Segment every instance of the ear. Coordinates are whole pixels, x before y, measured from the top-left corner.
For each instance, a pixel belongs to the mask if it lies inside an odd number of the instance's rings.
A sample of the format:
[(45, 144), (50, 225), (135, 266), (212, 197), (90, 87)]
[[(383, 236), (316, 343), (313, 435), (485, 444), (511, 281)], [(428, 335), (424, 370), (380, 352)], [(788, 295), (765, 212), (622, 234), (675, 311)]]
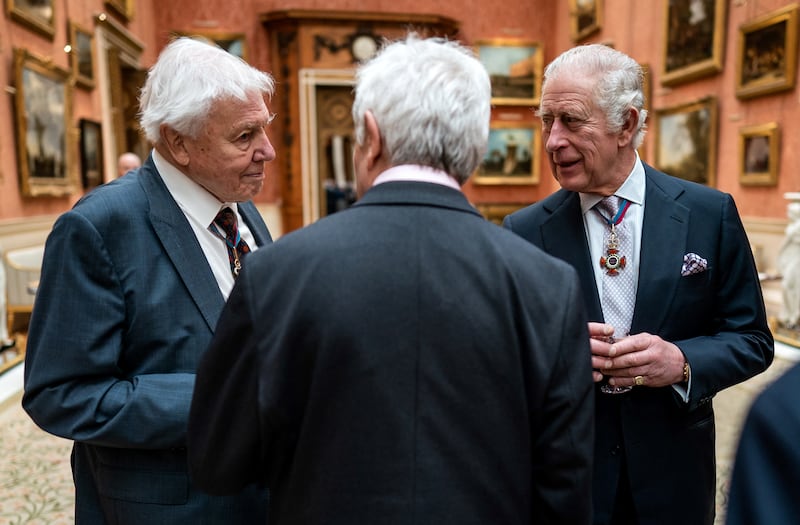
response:
[(371, 111), (367, 111), (364, 116), (365, 126), (365, 136), (364, 143), (366, 154), (367, 168), (372, 170), (377, 163), (381, 161), (382, 152), (382, 146), (380, 130), (374, 116)]
[(188, 165), (190, 158), (186, 145), (184, 136), (172, 128), (166, 125), (162, 125), (160, 129), (161, 141), (167, 149), (170, 155), (180, 166), (184, 166)]
[(635, 108), (631, 107), (619, 133), (618, 144), (619, 147), (625, 147), (632, 143), (637, 131), (637, 124), (639, 117), (639, 111)]

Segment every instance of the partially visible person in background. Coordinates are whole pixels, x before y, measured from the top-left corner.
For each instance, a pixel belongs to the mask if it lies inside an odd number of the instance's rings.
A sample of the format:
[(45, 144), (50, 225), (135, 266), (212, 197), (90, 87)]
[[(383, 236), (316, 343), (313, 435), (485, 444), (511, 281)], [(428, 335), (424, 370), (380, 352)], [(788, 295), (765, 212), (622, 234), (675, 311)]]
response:
[(141, 160), (137, 154), (130, 152), (126, 152), (119, 156), (118, 161), (117, 167), (118, 173), (118, 177), (121, 177), (130, 171), (137, 169), (141, 166)]
[(189, 453), (193, 480), (211, 493), (228, 494), (256, 481), (270, 487), (272, 524), (366, 524), (589, 524), (591, 520), (591, 461), (593, 441), (593, 400), (587, 324), (575, 270), (485, 219), (468, 202), (460, 188), (477, 167), (487, 149), (491, 97), (489, 75), (470, 49), (438, 38), (425, 40), (412, 36), (391, 44), (357, 71), (353, 112), (356, 142), (354, 160), (359, 198), (354, 205), (286, 236), (252, 256), (232, 292), (210, 348), (200, 365), (189, 424)]
[(758, 395), (751, 407), (743, 424), (732, 473), (726, 511), (726, 525), (784, 525), (800, 523), (800, 448), (797, 443), (800, 432), (800, 365), (795, 365)]
[(209, 496), (193, 484), (188, 471), (186, 444), (188, 418), (197, 365), (209, 343), (244, 256), (272, 241), (266, 226), (251, 199), (263, 186), (265, 164), (276, 157), (266, 129), (272, 118), (266, 104), (274, 89), (273, 78), (218, 48), (186, 37), (171, 41), (150, 70), (140, 98), (141, 126), (155, 149), (140, 169), (95, 189), (58, 219), (47, 241), (39, 288), (30, 324), (22, 406), (43, 430), (74, 441), (72, 462), (77, 524), (165, 525), (172, 524), (250, 525), (267, 523), (268, 494), (261, 487), (249, 486), (226, 497)]
[(597, 384), (594, 492), (594, 522), (598, 525), (659, 524), (710, 525), (714, 522), (716, 487), (714, 414), (712, 400), (716, 393), (764, 371), (772, 362), (774, 350), (757, 272), (747, 236), (731, 195), (663, 173), (642, 162), (636, 151), (644, 138), (646, 117), (642, 68), (634, 59), (604, 44), (578, 46), (561, 54), (545, 68), (539, 113), (542, 123), (542, 137), (551, 170), (561, 189), (544, 199), (505, 218), (504, 225), (543, 250), (571, 264), (578, 272), (590, 321), (591, 359)]

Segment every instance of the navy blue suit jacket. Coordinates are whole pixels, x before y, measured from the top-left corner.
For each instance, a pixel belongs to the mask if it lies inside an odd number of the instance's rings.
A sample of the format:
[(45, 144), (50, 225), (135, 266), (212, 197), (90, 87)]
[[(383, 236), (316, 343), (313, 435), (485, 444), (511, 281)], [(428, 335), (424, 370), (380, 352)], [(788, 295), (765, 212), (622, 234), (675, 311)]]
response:
[[(595, 523), (604, 523), (609, 516), (623, 458), (626, 462), (637, 513), (642, 525), (653, 523), (712, 524), (714, 515), (715, 479), (714, 419), (711, 400), (717, 392), (765, 370), (773, 358), (773, 340), (768, 325), (757, 272), (747, 237), (732, 197), (716, 190), (672, 177), (645, 165), (646, 187), (638, 289), (630, 333), (650, 332), (676, 344), (684, 353), (692, 369), (690, 401), (685, 404), (671, 388), (635, 388), (631, 393), (620, 396), (598, 394), (594, 492)], [(503, 225), (578, 270), (590, 321), (603, 321), (603, 317), (582, 217), (579, 194), (561, 189), (544, 200), (508, 216)], [(707, 271), (685, 277), (681, 275), (683, 256), (693, 252), (708, 260)]]
[[(150, 158), (141, 169), (93, 190), (57, 220), (47, 241), (40, 284), (30, 325), (26, 359), (23, 405), (35, 422), (48, 432), (74, 441), (73, 467), (76, 490), (76, 516), (78, 523), (254, 523), (266, 517), (266, 496), (258, 491), (227, 498), (212, 498), (196, 490), (189, 481), (185, 448), (188, 415), (198, 362), (211, 339), (225, 301), (191, 226), (169, 193)], [(270, 234), (252, 202), (238, 206), (259, 246), (272, 242)]]

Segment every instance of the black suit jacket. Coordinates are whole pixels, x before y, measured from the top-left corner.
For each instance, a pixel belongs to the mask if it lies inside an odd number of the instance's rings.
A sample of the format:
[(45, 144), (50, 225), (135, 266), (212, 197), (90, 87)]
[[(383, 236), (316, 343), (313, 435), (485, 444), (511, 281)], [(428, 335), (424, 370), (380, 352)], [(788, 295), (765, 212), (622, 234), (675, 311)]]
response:
[(210, 491), (226, 493), (256, 479), (270, 486), (272, 524), (469, 524), (590, 523), (593, 402), (586, 319), (574, 270), (482, 218), (457, 190), (427, 183), (391, 182), (375, 186), (356, 205), (291, 234), (251, 256), (230, 297), (210, 349), (200, 366), (190, 420), (190, 459), (196, 482)]
[(797, 444), (800, 426), (800, 365), (795, 365), (758, 396), (753, 403), (743, 426), (735, 460), (726, 512), (726, 525), (762, 525), (799, 523), (800, 518), (800, 497), (797, 492), (800, 485), (800, 450)]
[[(140, 169), (92, 191), (57, 220), (47, 241), (40, 283), (30, 326), (26, 358), (23, 406), (37, 424), (50, 433), (75, 441), (72, 463), (76, 492), (76, 521), (81, 524), (253, 523), (266, 517), (266, 494), (251, 488), (248, 493), (226, 498), (210, 497), (191, 485), (186, 458), (186, 429), (197, 364), (211, 339), (225, 300), (189, 223), (167, 189), (150, 158)], [(241, 203), (239, 210), (260, 246), (271, 242), (269, 231), (252, 203)]]
[[(625, 460), (640, 523), (712, 524), (714, 515), (715, 481), (714, 417), (711, 400), (717, 392), (765, 370), (773, 358), (773, 339), (768, 327), (758, 276), (747, 238), (732, 197), (719, 191), (663, 174), (645, 164), (646, 184), (639, 281), (631, 333), (650, 332), (676, 344), (684, 353), (692, 369), (691, 391), (688, 404), (683, 402), (672, 388), (637, 388), (623, 396), (597, 395), (597, 419), (594, 494), (596, 523), (605, 523), (610, 513), (621, 466)], [(584, 300), (591, 322), (604, 320), (588, 247), (578, 194), (561, 189), (544, 200), (505, 218), (504, 226), (577, 269), (585, 293)], [(708, 260), (707, 271), (684, 277), (681, 273), (684, 255), (693, 252)]]

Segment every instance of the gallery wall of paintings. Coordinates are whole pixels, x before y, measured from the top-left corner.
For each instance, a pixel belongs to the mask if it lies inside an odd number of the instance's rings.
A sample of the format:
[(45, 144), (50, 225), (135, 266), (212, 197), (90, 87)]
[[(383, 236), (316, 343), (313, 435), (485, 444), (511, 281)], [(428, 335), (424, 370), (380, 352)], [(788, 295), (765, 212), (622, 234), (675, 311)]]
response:
[[(799, 115), (796, 85), (799, 4), (785, 1), (666, 0), (644, 4), (619, 0), (569, 0), (561, 11), (569, 24), (560, 27), (559, 36), (552, 42), (516, 42), (501, 38), (478, 41), (477, 48), (484, 55), (496, 90), (489, 153), (467, 189), (479, 203), (492, 191), (505, 198), (483, 203), (485, 209), (497, 208), (507, 212), (508, 204), (523, 205), (525, 200), (513, 196), (527, 193), (516, 188), (533, 185), (538, 199), (559, 188), (552, 178), (541, 141), (535, 111), (541, 86), (542, 68), (559, 53), (571, 46), (589, 43), (604, 43), (632, 56), (643, 65), (648, 134), (638, 154), (646, 162), (677, 177), (712, 186), (733, 194), (743, 215), (755, 217), (785, 217), (784, 193), (800, 190), (800, 176), (796, 175), (797, 147), (792, 147)], [(511, 69), (492, 68), (503, 60), (503, 47), (509, 57), (524, 45), (529, 52), (535, 88), (525, 101), (506, 96), (512, 76)], [(535, 166), (528, 170), (527, 147), (529, 142), (534, 152), (530, 160)], [(502, 152), (513, 151), (519, 158), (513, 163)], [(508, 170), (525, 166), (525, 174)]]
[[(784, 193), (800, 190), (800, 173), (791, 168), (800, 162), (800, 148), (793, 146), (800, 120), (797, 84), (798, 2), (782, 0), (652, 0), (568, 0), (559, 3), (542, 0), (510, 4), (499, 10), (490, 3), (477, 3), (467, 16), (460, 2), (427, 3), (420, 0), (397, 0), (392, 7), (395, 12), (431, 14), (457, 21), (460, 40), (473, 47), (493, 79), (493, 104), (489, 151), (465, 191), (472, 202), (485, 208), (506, 211), (544, 197), (558, 188), (550, 173), (536, 111), (539, 102), (543, 69), (550, 60), (569, 47), (586, 43), (604, 43), (631, 55), (644, 67), (649, 132), (639, 152), (643, 160), (666, 171), (732, 193), (744, 217), (785, 218)], [(294, 46), (291, 40), (274, 40), (257, 18), (276, 9), (271, 0), (252, 0), (246, 9), (230, 10), (224, 0), (178, 0), (154, 8), (152, 3), (129, 0), (6, 0), (0, 25), (0, 79), (5, 95), (0, 104), (0, 219), (62, 212), (89, 190), (112, 177), (113, 158), (137, 131), (124, 123), (135, 120), (136, 89), (121, 90), (120, 69), (140, 81), (168, 38), (180, 34), (200, 34), (267, 71), (275, 67), (276, 45)], [(300, 162), (294, 157), (267, 167), (269, 184), (260, 198), (281, 205), (289, 189), (280, 170)], [(280, 8), (298, 12), (315, 9), (315, 0), (294, 0)], [(353, 23), (366, 12), (382, 9), (380, 0), (366, 0), (353, 15)], [(325, 8), (346, 14), (348, 2), (332, 0)]]

